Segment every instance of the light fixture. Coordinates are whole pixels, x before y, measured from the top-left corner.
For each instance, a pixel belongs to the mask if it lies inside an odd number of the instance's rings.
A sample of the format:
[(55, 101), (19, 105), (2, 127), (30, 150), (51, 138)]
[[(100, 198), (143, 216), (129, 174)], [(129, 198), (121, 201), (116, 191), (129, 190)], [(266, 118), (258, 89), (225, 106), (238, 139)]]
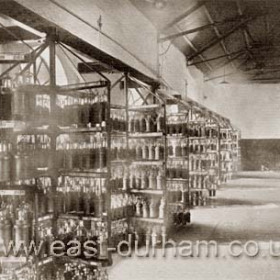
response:
[(156, 9), (160, 10), (166, 7), (167, 3), (168, 0), (145, 0), (145, 1), (150, 3), (153, 4)]
[(230, 84), (226, 81), (225, 70), (225, 66), (224, 68), (223, 81), (219, 84)]
[(155, 0), (154, 3), (155, 8), (160, 10), (164, 8), (166, 6), (167, 2), (167, 0)]

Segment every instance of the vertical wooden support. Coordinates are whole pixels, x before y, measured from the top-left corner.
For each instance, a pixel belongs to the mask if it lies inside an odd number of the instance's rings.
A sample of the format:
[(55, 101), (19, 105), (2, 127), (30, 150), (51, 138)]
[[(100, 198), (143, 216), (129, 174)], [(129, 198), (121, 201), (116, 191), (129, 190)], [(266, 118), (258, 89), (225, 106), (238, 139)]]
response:
[(128, 154), (129, 146), (129, 141), (128, 143), (129, 135), (129, 130), (128, 132), (129, 124), (129, 97), (128, 80), (128, 73), (125, 73), (124, 83), (125, 99), (125, 106), (126, 122), (126, 147), (127, 151), (126, 151)]
[(37, 82), (37, 70), (36, 59), (33, 63), (33, 81), (35, 85)]
[(55, 43), (56, 45), (55, 38), (55, 34), (54, 32), (50, 34), (47, 39), (48, 39), (49, 47), (49, 55), (50, 79), (50, 85), (51, 87), (55, 87), (56, 85), (56, 48)]
[[(39, 204), (39, 199), (37, 189), (34, 196), (34, 235), (33, 237), (36, 245), (39, 249), (40, 244), (39, 243), (39, 234), (38, 230), (39, 224), (38, 220)], [(38, 277), (40, 277), (38, 269), (38, 256), (35, 255), (35, 260), (36, 274), (35, 279), (37, 280), (41, 279)], [(37, 180), (36, 178), (36, 186), (38, 185)]]
[(187, 184), (188, 200), (187, 202), (188, 208), (189, 211), (191, 207), (191, 195), (190, 178), (190, 141), (189, 136), (190, 138), (189, 131), (189, 123), (190, 119), (191, 109), (189, 109), (187, 115), (186, 131), (187, 131), (187, 165), (187, 177), (188, 179)]
[(166, 231), (167, 237), (169, 234), (171, 221), (170, 220), (169, 209), (168, 204), (169, 206), (169, 194), (167, 188), (167, 176), (166, 178), (167, 170), (168, 151), (167, 134), (167, 120), (166, 103), (162, 104), (163, 110), (163, 115), (164, 121), (163, 119), (164, 125), (163, 131), (164, 149), (164, 153), (163, 172), (164, 176), (162, 181), (163, 185), (162, 187), (164, 195), (166, 205), (165, 210), (164, 226), (166, 227)]
[[(52, 88), (50, 99), (50, 111), (52, 116), (55, 116), (56, 110), (56, 83), (56, 37), (55, 30), (51, 30), (47, 37), (47, 41), (49, 46), (49, 54), (50, 86), (51, 90)], [(52, 196), (54, 208), (53, 211), (53, 234), (56, 235), (57, 233), (57, 219), (58, 217), (57, 206), (55, 202), (56, 198), (56, 192), (58, 180), (56, 154), (56, 135), (55, 131), (52, 131), (51, 136), (51, 145), (52, 165), (51, 170), (52, 170), (51, 174), (52, 186)], [(54, 129), (56, 125), (55, 123), (52, 123), (52, 128)]]
[[(107, 192), (105, 198), (106, 196), (106, 204), (105, 202), (107, 214), (108, 234), (108, 244), (110, 247), (112, 239), (111, 232), (111, 223), (112, 225), (111, 216), (111, 197), (112, 193), (111, 176), (111, 126), (112, 128), (111, 121), (111, 84), (108, 80), (107, 83), (107, 114), (106, 118), (107, 118), (106, 122), (107, 134), (107, 184), (106, 188)], [(109, 265), (113, 264), (112, 263), (112, 257), (111, 252), (108, 251), (108, 257)]]
[(220, 125), (219, 123), (217, 124), (218, 130), (218, 144), (217, 142), (218, 146), (217, 148), (218, 152), (218, 185), (220, 184), (221, 180), (221, 173), (222, 175), (221, 166), (221, 146), (220, 131)]

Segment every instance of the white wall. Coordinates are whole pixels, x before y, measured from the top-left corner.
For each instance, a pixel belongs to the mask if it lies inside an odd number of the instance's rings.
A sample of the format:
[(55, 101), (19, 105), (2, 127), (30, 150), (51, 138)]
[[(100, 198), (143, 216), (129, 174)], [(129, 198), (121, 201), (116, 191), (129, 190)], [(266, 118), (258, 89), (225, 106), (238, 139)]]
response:
[[(208, 82), (204, 82), (202, 73), (194, 67), (186, 67), (186, 61), (184, 55), (174, 47), (170, 47), (167, 53), (160, 59), (161, 68), (161, 74), (165, 81), (175, 90), (182, 94), (182, 96), (187, 96), (197, 101), (212, 110), (230, 119), (233, 124), (241, 130), (242, 138), (255, 139), (280, 138), (280, 85), (272, 84), (268, 85), (260, 84), (223, 84)], [(186, 79), (188, 84), (187, 89), (185, 93), (185, 83)]]
[(241, 129), (242, 134), (242, 138), (260, 139), (263, 138), (280, 138), (280, 86), (276, 85), (269, 85), (245, 84), (243, 85), (237, 84), (235, 85), (217, 85), (215, 92), (209, 92), (205, 94), (206, 98), (203, 103), (207, 106), (211, 107), (221, 114), (231, 119), (234, 124)]

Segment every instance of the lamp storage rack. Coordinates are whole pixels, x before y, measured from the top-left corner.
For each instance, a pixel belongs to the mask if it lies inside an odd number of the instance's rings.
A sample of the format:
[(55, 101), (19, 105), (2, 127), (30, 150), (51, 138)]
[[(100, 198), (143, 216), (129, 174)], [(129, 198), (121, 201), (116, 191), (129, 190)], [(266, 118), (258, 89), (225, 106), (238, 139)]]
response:
[[(11, 264), (2, 267), (2, 276), (34, 280), (71, 279), (76, 275), (85, 280), (95, 279), (104, 280), (108, 278), (106, 267), (112, 264), (110, 249), (116, 248), (120, 241), (132, 238), (142, 243), (149, 238), (154, 245), (160, 244), (162, 236), (166, 236), (173, 225), (189, 224), (191, 207), (206, 205), (209, 197), (215, 196), (220, 183), (231, 176), (237, 165), (239, 136), (231, 127), (229, 121), (191, 100), (179, 100), (158, 89), (159, 85), (150, 86), (136, 79), (127, 73), (120, 73), (117, 80), (111, 82), (111, 75), (102, 73), (74, 50), (59, 42), (55, 35), (50, 34), (44, 43), (32, 51), (28, 62), (17, 62), (1, 74), (0, 101), (1, 112), (0, 131), (0, 239), (7, 247), (10, 242), (27, 246), (34, 241), (34, 245), (42, 244), (39, 254), (23, 255), (11, 277)], [(61, 47), (68, 55), (83, 63), (89, 73), (94, 73), (92, 81), (57, 86), (56, 75), (56, 46)], [(40, 82), (36, 61), (47, 48), (49, 52), (49, 82), (43, 86)], [(94, 256), (87, 250), (70, 258), (67, 254), (71, 240), (84, 246), (88, 242), (94, 245)], [(51, 245), (57, 240), (66, 245), (59, 251), (60, 257), (50, 254)], [(231, 168), (224, 168), (224, 164), (228, 164), (224, 155), (225, 140), (231, 155)], [(25, 65), (17, 71), (19, 64)]]

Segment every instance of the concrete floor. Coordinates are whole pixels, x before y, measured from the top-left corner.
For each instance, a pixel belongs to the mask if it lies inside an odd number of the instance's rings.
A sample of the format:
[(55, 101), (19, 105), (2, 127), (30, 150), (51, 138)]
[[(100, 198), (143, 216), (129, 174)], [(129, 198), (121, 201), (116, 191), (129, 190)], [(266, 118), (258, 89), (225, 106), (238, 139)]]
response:
[[(172, 249), (167, 250), (167, 257), (163, 257), (159, 251), (156, 257), (138, 257), (124, 258), (116, 257), (114, 266), (109, 270), (110, 280), (184, 280), (203, 280), (207, 279), (220, 280), (279, 279), (280, 271), (280, 257), (272, 257), (269, 253), (269, 240), (274, 241), (274, 252), (280, 253), (280, 232), (280, 175), (277, 179), (274, 173), (261, 177), (248, 176), (231, 181), (228, 185), (220, 189), (216, 198), (212, 201), (212, 205), (206, 208), (197, 208), (192, 210), (192, 223), (189, 227), (182, 229), (176, 229), (171, 238), (177, 242), (184, 240), (195, 242), (199, 240), (214, 240), (218, 242), (220, 254), (218, 258), (211, 255), (208, 259), (205, 255), (198, 257), (172, 257)], [(250, 240), (257, 241), (261, 252), (256, 257), (243, 256), (236, 258), (228, 254), (229, 243), (236, 240), (245, 243)]]

